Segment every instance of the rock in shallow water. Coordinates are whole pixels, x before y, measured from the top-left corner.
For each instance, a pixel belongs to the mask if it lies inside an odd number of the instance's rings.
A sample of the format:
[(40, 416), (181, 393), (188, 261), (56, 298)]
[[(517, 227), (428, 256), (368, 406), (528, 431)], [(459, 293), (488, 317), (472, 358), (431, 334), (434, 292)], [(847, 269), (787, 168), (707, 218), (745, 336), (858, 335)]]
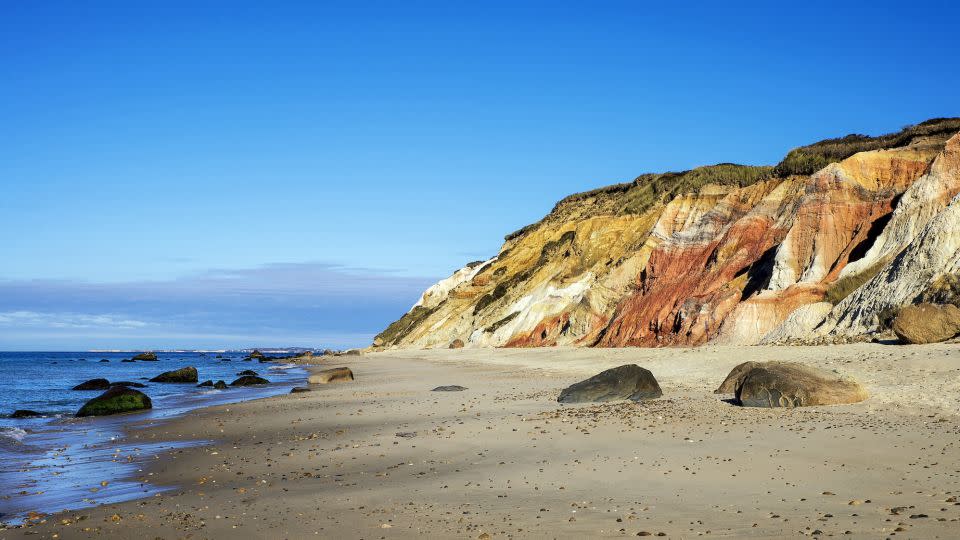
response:
[(351, 381), (355, 379), (352, 372), (348, 367), (339, 367), (321, 371), (312, 375), (308, 379), (309, 384), (326, 384), (330, 383)]
[(960, 334), (960, 309), (953, 305), (918, 304), (904, 307), (898, 313), (892, 324), (892, 329), (901, 341), (911, 344), (920, 344), (935, 343), (947, 340)]
[(92, 379), (77, 385), (71, 389), (73, 390), (105, 390), (109, 388), (110, 384), (108, 380), (103, 378), (95, 378), (97, 379)]
[(227, 389), (228, 385), (223, 380), (219, 380), (212, 386), (216, 389), (221, 389), (219, 390)]
[(101, 416), (143, 410), (152, 408), (152, 403), (149, 397), (140, 391), (121, 386), (111, 388), (102, 394), (90, 400), (76, 413), (76, 417)]
[(198, 383), (198, 373), (196, 367), (185, 367), (181, 369), (165, 372), (151, 379), (150, 382), (167, 383)]
[(36, 411), (30, 410), (15, 410), (9, 417), (13, 419), (17, 419), (32, 418), (42, 416), (42, 414)]
[(462, 386), (456, 385), (449, 385), (445, 386), (439, 386), (431, 390), (437, 392), (450, 392), (463, 391), (468, 389)]
[(230, 386), (243, 386), (258, 385), (269, 384), (269, 381), (263, 378), (256, 376), (250, 376), (248, 375), (240, 377), (231, 383), (230, 382)]
[(207, 380), (197, 385), (199, 387), (213, 387), (215, 383), (211, 380)]
[(835, 373), (792, 362), (767, 362), (758, 363), (746, 372), (740, 380), (735, 391), (735, 401), (742, 406), (774, 408), (857, 403), (864, 400), (869, 396), (858, 382)]
[(147, 352), (145, 353), (141, 353), (134, 356), (131, 360), (134, 361), (158, 361), (158, 358), (156, 354), (151, 352)]
[(126, 386), (132, 388), (144, 388), (147, 386), (141, 383), (129, 381), (118, 381), (110, 383), (110, 387), (119, 386)]
[(629, 364), (606, 370), (586, 380), (577, 383), (563, 390), (558, 398), (557, 402), (566, 403), (603, 402), (609, 401), (626, 400), (637, 401), (662, 397), (662, 390), (651, 372), (634, 364)]

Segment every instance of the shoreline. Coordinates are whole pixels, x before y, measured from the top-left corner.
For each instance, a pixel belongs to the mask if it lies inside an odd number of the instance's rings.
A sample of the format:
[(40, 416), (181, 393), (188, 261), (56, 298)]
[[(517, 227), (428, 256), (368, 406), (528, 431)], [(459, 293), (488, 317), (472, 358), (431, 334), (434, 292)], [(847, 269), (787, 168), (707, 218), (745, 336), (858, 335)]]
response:
[[(380, 352), (302, 367), (307, 370), (343, 366), (354, 369), (355, 382), (313, 387), (313, 391), (208, 407), (138, 431), (137, 441), (212, 440), (211, 444), (169, 452), (143, 471), (153, 485), (171, 488), (158, 496), (51, 515), (44, 524), (0, 531), (0, 540), (37, 532), (41, 537), (119, 537), (134, 535), (230, 535), (240, 538), (323, 536), (343, 537), (482, 536), (548, 537), (619, 536), (662, 532), (671, 537), (717, 536), (766, 537), (824, 534), (888, 535), (900, 528), (913, 536), (948, 537), (959, 516), (950, 494), (960, 494), (960, 482), (951, 476), (960, 458), (953, 442), (960, 431), (960, 351), (956, 345), (912, 346), (856, 344), (830, 347), (705, 347), (690, 349), (478, 349)], [(730, 405), (712, 392), (732, 366), (745, 360), (798, 360), (853, 376), (865, 384), (872, 397), (861, 404), (784, 410), (746, 409)], [(663, 398), (649, 402), (564, 406), (555, 403), (557, 389), (607, 368), (632, 362), (653, 370), (665, 392)], [(465, 392), (429, 392), (441, 383), (468, 386)]]
[(30, 521), (30, 517), (80, 511), (99, 505), (137, 500), (170, 489), (134, 479), (158, 455), (181, 449), (211, 444), (209, 440), (141, 440), (140, 433), (192, 415), (206, 408), (266, 399), (289, 392), (289, 387), (304, 383), (308, 374), (302, 365), (275, 364), (260, 367), (272, 380), (269, 386), (235, 388), (225, 391), (211, 391), (190, 383), (182, 384), (188, 389), (182, 394), (165, 395), (151, 410), (124, 414), (80, 419), (69, 416), (45, 417), (43, 424), (28, 427), (20, 441), (22, 448), (11, 447), (0, 477), (8, 486), (0, 501), (5, 526), (14, 527)]

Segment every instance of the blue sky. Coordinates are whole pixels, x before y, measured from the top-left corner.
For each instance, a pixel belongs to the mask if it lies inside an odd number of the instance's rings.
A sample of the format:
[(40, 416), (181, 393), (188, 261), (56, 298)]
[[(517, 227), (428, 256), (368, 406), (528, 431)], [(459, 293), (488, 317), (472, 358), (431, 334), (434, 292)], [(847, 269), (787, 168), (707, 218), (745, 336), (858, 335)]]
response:
[(773, 164), (791, 147), (851, 132), (879, 134), (935, 116), (960, 116), (960, 60), (955, 27), (960, 9), (950, 2), (864, 3), (809, 2), (801, 4), (720, 2), (671, 5), (632, 2), (7, 2), (0, 5), (0, 246), (0, 349), (60, 349), (98, 347), (211, 347), (261, 345), (359, 346), (416, 300), (421, 288), (468, 262), (495, 255), (504, 234), (538, 219), (566, 194), (633, 178), (642, 172), (684, 169), (717, 162)]

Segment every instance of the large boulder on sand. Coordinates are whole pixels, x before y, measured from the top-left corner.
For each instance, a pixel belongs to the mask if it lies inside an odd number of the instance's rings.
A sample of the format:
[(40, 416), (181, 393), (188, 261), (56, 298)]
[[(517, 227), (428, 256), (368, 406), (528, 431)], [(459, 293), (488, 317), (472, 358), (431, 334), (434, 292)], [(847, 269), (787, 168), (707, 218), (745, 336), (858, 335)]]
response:
[(140, 391), (121, 386), (111, 388), (102, 394), (90, 400), (76, 413), (76, 417), (101, 416), (148, 409), (152, 408), (152, 403), (149, 397)]
[(634, 364), (629, 364), (606, 370), (590, 378), (570, 386), (562, 391), (557, 401), (563, 403), (601, 402), (623, 400), (637, 401), (662, 397), (661, 388), (651, 372)]
[[(869, 395), (858, 382), (830, 371), (823, 370), (792, 362), (764, 362), (757, 363), (744, 373), (737, 384), (735, 395), (736, 403), (743, 406), (758, 407), (791, 407), (856, 403), (865, 400)], [(734, 375), (732, 372), (728, 379)]]
[(464, 347), (465, 345), (462, 339), (457, 338), (459, 339), (455, 339), (449, 344), (448, 348), (451, 349), (459, 349)]
[(198, 373), (196, 367), (185, 367), (181, 369), (165, 372), (151, 379), (150, 382), (165, 383), (198, 383)]
[(737, 388), (745, 375), (754, 367), (758, 365), (758, 362), (749, 361), (740, 364), (733, 368), (733, 369), (727, 377), (714, 392), (716, 394), (731, 394), (735, 393)]
[(81, 391), (86, 390), (106, 390), (111, 386), (108, 380), (103, 378), (96, 378), (84, 382), (73, 387), (72, 390), (77, 390)]
[(960, 309), (953, 305), (918, 304), (902, 307), (891, 325), (892, 329), (901, 341), (912, 344), (919, 344), (934, 343), (944, 341), (960, 334)]
[(351, 381), (355, 379), (352, 372), (348, 367), (339, 367), (321, 371), (309, 376), (308, 381), (311, 384), (326, 384), (330, 383)]

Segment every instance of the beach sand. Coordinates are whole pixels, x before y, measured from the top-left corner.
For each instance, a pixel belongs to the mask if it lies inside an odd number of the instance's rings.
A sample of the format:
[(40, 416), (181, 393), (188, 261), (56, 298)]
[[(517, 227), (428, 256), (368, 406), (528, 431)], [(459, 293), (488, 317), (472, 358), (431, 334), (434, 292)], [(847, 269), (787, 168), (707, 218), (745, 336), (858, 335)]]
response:
[[(356, 381), (314, 387), (313, 391), (206, 409), (168, 423), (129, 433), (135, 441), (213, 439), (214, 445), (159, 455), (141, 479), (175, 489), (148, 499), (60, 513), (35, 526), (0, 531), (0, 538), (228, 538), (577, 538), (637, 536), (759, 538), (825, 536), (864, 538), (957, 538), (960, 534), (960, 437), (960, 345), (909, 346), (860, 344), (824, 347), (704, 347), (692, 349), (526, 349), (398, 351), (322, 360), (323, 367), (349, 366)], [(872, 396), (856, 405), (769, 410), (735, 407), (713, 392), (734, 365), (747, 360), (791, 360), (831, 369), (858, 379)], [(651, 402), (561, 406), (554, 401), (562, 388), (607, 368), (634, 362), (654, 372), (665, 395)], [(464, 392), (430, 392), (439, 385), (463, 385)]]

